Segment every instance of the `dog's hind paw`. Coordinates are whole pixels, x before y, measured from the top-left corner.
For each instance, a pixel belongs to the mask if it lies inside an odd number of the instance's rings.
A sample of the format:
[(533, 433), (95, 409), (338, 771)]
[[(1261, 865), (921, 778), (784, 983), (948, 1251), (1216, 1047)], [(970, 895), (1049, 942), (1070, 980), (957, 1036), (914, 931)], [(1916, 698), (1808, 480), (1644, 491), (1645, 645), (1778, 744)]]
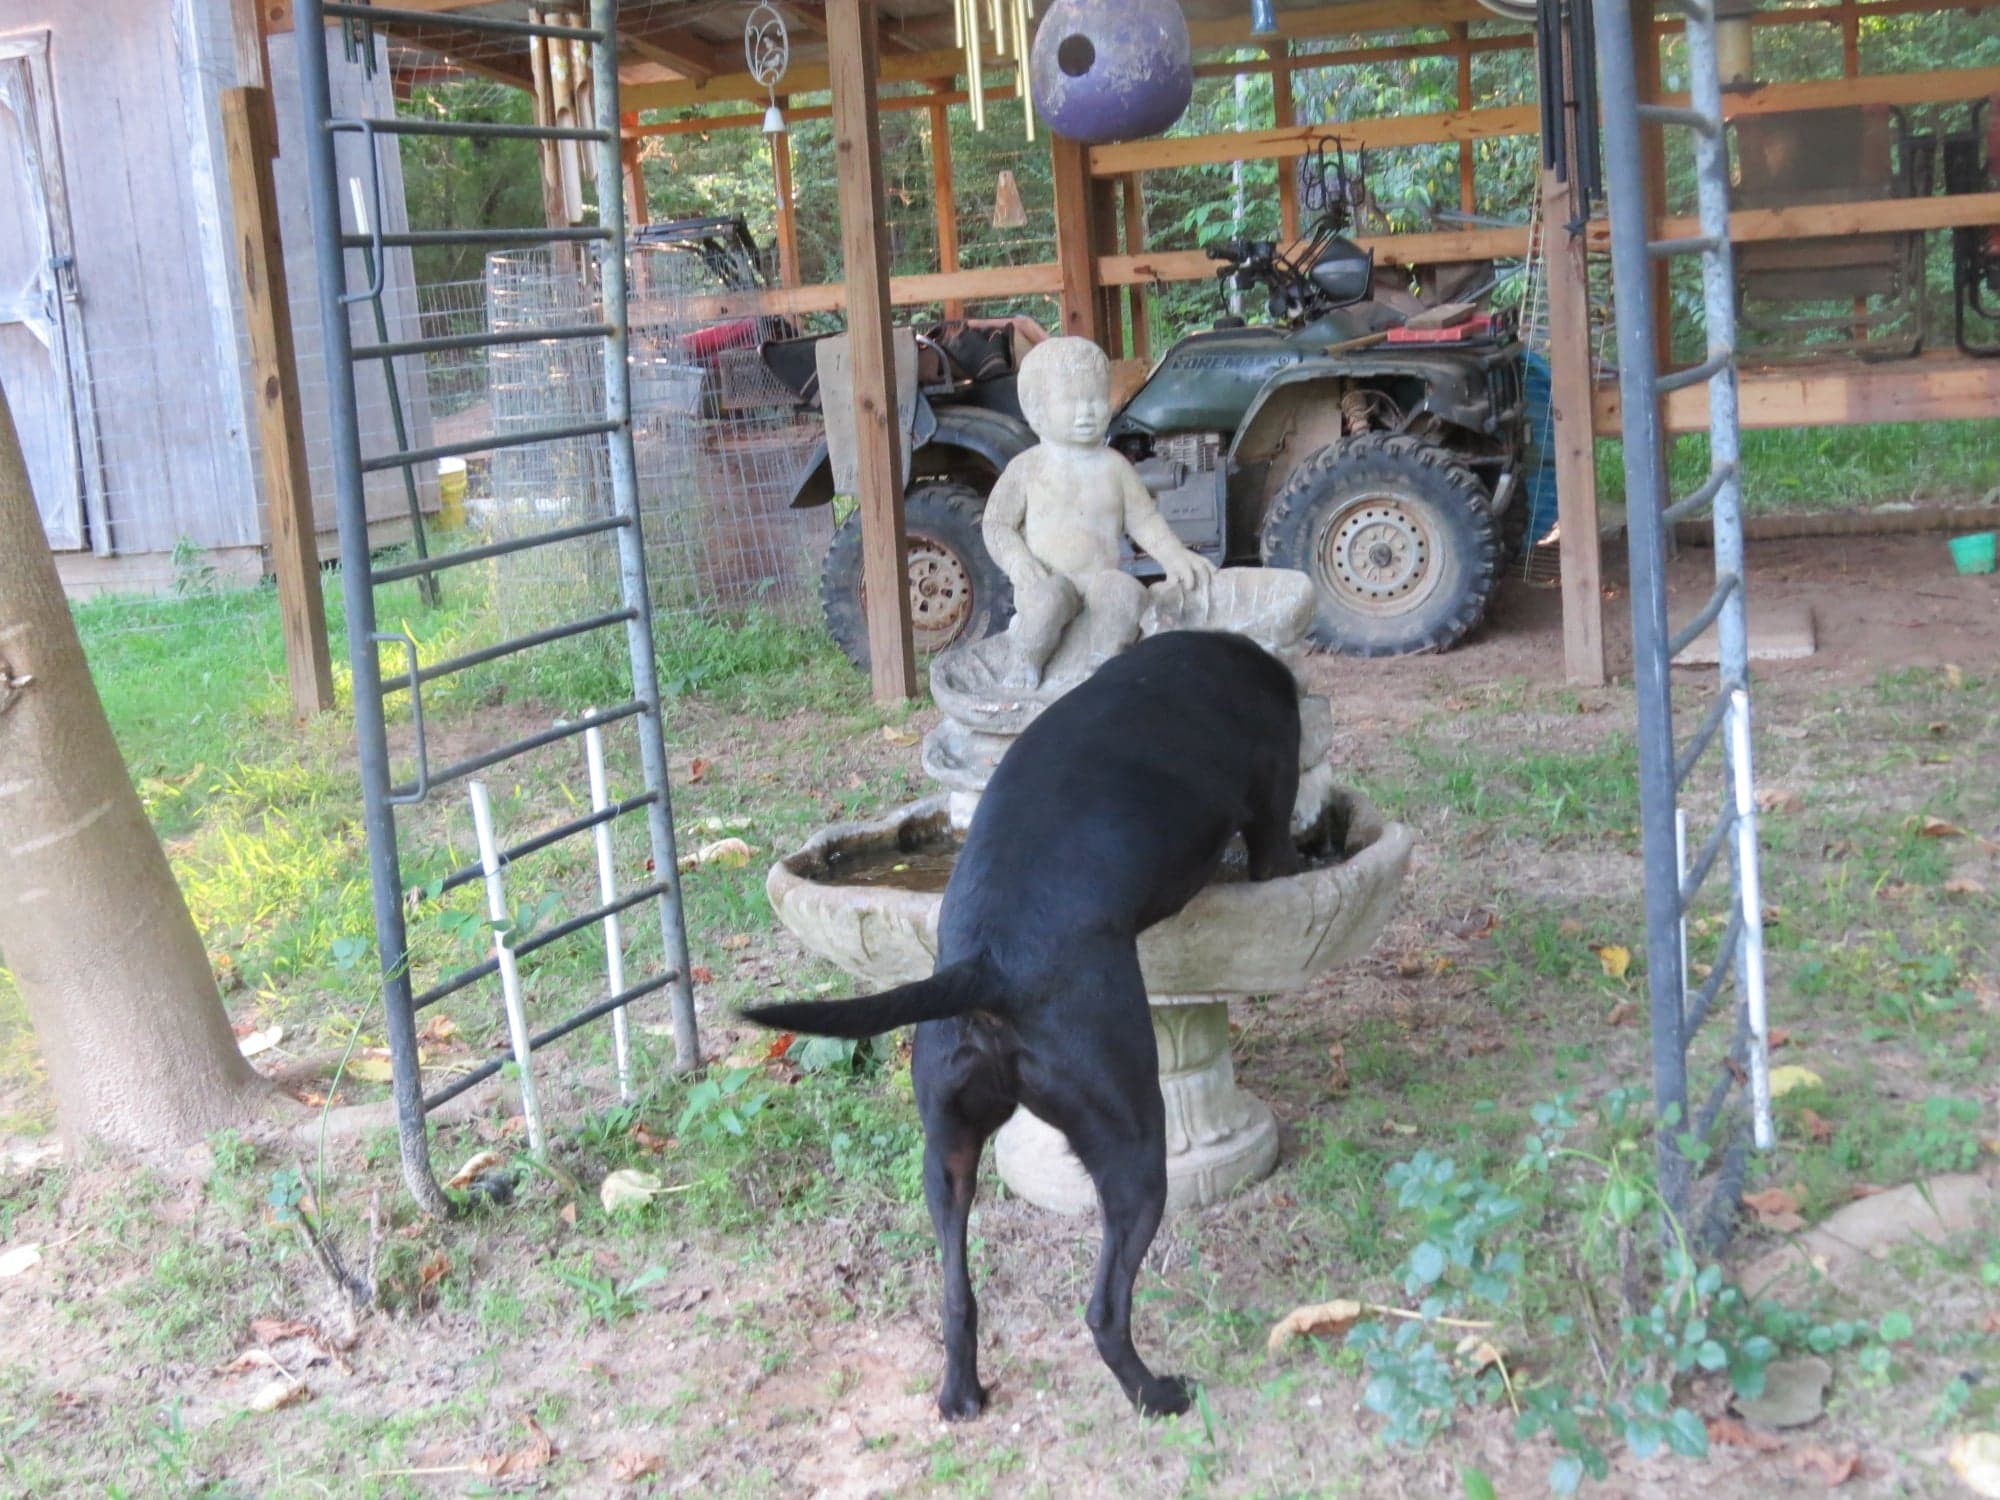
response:
[(940, 1393), (937, 1403), (941, 1417), (947, 1421), (963, 1421), (975, 1419), (983, 1414), (990, 1397), (986, 1387), (976, 1382), (971, 1382), (968, 1389), (948, 1384)]
[(1179, 1416), (1191, 1408), (1196, 1384), (1191, 1378), (1182, 1376), (1166, 1376), (1157, 1378), (1140, 1389), (1136, 1402), (1138, 1410), (1142, 1416), (1155, 1417)]

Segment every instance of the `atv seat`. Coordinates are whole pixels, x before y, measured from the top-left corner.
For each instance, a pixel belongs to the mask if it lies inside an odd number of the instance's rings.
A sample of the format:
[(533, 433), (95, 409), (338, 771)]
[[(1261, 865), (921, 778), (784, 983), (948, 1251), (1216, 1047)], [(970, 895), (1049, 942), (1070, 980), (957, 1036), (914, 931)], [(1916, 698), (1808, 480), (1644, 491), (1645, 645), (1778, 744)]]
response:
[[(1924, 335), (1924, 242), (1922, 232), (1891, 232), (1738, 243), (1735, 250), (1738, 307), (1745, 357), (1772, 362), (1844, 352), (1877, 358), (1909, 357), (1920, 349)], [(1737, 180), (1732, 199), (1743, 210), (1871, 201), (1927, 193), (1931, 161), (1928, 137), (1911, 137), (1899, 112), (1877, 105), (1792, 111), (1744, 117), (1731, 123)]]

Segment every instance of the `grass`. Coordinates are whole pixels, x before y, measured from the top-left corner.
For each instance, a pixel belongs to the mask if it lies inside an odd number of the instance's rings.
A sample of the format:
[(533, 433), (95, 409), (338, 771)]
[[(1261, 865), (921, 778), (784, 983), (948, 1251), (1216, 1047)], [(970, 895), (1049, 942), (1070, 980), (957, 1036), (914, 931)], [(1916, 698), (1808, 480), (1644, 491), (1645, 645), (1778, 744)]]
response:
[[(1525, 1382), (1604, 1393), (1589, 1327), (1618, 1347), (1622, 1184), (1644, 1180), (1645, 987), (1629, 703), (1512, 678), (1471, 688), (1401, 688), (1409, 722), (1365, 740), (1363, 790), (1420, 831), (1421, 870), (1378, 950), (1318, 992), (1239, 1007), (1238, 1073), (1285, 1121), (1285, 1159), (1267, 1187), (1167, 1225), (1141, 1284), (1141, 1343), (1161, 1368), (1196, 1370), (1209, 1385), (1198, 1421), (1135, 1427), (1112, 1396), (1080, 1324), (1097, 1252), (1090, 1225), (1057, 1226), (987, 1184), (972, 1230), (997, 1417), (942, 1434), (928, 1418), (935, 1276), (907, 1067), (893, 1046), (767, 1061), (768, 1040), (732, 1038), (723, 1010), (755, 996), (847, 985), (777, 934), (761, 891), (764, 858), (688, 878), (687, 915), (716, 1060), (701, 1078), (673, 1079), (650, 1054), (638, 1098), (613, 1102), (601, 1027), (578, 1036), (546, 1074), (560, 1124), (553, 1173), (525, 1172), (512, 1203), (429, 1224), (409, 1211), (386, 1134), (335, 1152), (319, 1217), (357, 1255), (375, 1194), (389, 1217), (377, 1267), (382, 1303), (340, 1373), (309, 1364), (309, 1402), (253, 1416), (241, 1379), (212, 1373), (246, 1345), (251, 1318), (322, 1316), (323, 1281), (265, 1199), (290, 1153), (245, 1133), (217, 1136), (203, 1182), (97, 1167), (0, 1181), (0, 1245), (78, 1234), (33, 1281), (0, 1288), (0, 1488), (40, 1493), (428, 1494), (415, 1470), (523, 1447), (533, 1413), (559, 1449), (536, 1476), (556, 1489), (598, 1487), (619, 1450), (647, 1451), (721, 1496), (809, 1485), (815, 1454), (836, 1452), (906, 1493), (1379, 1493), (1511, 1452), (1513, 1492), (1533, 1492), (1554, 1450), (1509, 1441), (1482, 1407), (1427, 1456), (1382, 1449), (1378, 1417), (1353, 1415), (1378, 1370), (1335, 1340), (1272, 1362), (1264, 1332), (1290, 1305), (1344, 1296), (1405, 1305), (1409, 1259), (1431, 1232), (1384, 1181), (1420, 1151), (1519, 1197), (1520, 1277), (1484, 1317)], [(1985, 1164), (2000, 997), (1987, 994), (2000, 911), (1968, 887), (2000, 808), (1981, 750), (2000, 727), (2000, 689), (1975, 674), (1917, 670), (1833, 688), (1795, 681), (1759, 723), (1806, 730), (1761, 745), (1765, 781), (1804, 792), (1765, 820), (1772, 1004), (1792, 1060), (1822, 1079), (1780, 1100), (1784, 1149), (1756, 1171), (1818, 1219), (1863, 1187)], [(79, 610), (106, 704), (242, 1025), (284, 1025), (287, 1052), (380, 1041), (374, 985), (352, 942), (371, 930), (350, 743), (340, 720), (292, 728), (268, 592)], [(730, 819), (766, 857), (823, 823), (917, 794), (904, 712), (880, 713), (822, 638), (760, 619), (662, 629), (661, 655), (683, 847)], [(1835, 1350), (1844, 1402), (1830, 1419), (1921, 1489), (1931, 1449), (1991, 1414), (1985, 1390), (1952, 1382), (2000, 1351), (1978, 1328), (2000, 1236), (1982, 1234), (1890, 1260), (1866, 1294), (1821, 1292), (1786, 1338), (1802, 1342), (1819, 1319), (1917, 1309), (1913, 1341), (1855, 1337)], [(426, 697), (434, 735), (455, 742), (613, 700), (615, 656), (558, 651), (526, 678), (473, 672)], [(18, 999), (0, 982), (0, 1090), (15, 1134), (46, 1128)], [(594, 902), (594, 871), (582, 850), (517, 867), (511, 890), (546, 923)], [(502, 823), (523, 826), (574, 806), (575, 758), (547, 756), (493, 787)], [(458, 589), (439, 613), (402, 612), (429, 660), (477, 646), (494, 627), (476, 592)], [(448, 798), (404, 818), (412, 878), (466, 857), (462, 811)], [(532, 969), (531, 1003), (550, 1016), (602, 983), (599, 954), (579, 942)], [(434, 1064), (482, 1056), (501, 1028), (488, 995), (448, 1000)], [(489, 1094), (480, 1113), (436, 1132), (444, 1170), (478, 1150), (519, 1151), (503, 1100)], [(1544, 1176), (1517, 1167), (1546, 1099), (1575, 1098), (1574, 1154)], [(421, 912), (413, 927), (420, 981), (481, 950), (486, 935)], [(620, 1168), (655, 1173), (668, 1191), (631, 1211), (603, 1211), (594, 1185)], [(381, 1098), (382, 1084), (348, 1079), (344, 1101)], [(1968, 836), (1926, 835), (1924, 817), (1944, 818)], [(659, 950), (637, 923), (634, 964)], [(1623, 975), (1596, 950), (1630, 948)]]
[[(2000, 458), (1987, 423), (1935, 422), (1745, 431), (1741, 439), (1746, 513), (1753, 515), (1837, 511), (1888, 504), (1972, 504), (2000, 487)], [(1675, 441), (1669, 455), (1669, 485), (1675, 496), (1691, 492), (1709, 475), (1709, 460), (1706, 434), (1692, 434)], [(1597, 448), (1600, 495), (1609, 503), (1623, 503), (1622, 443), (1601, 439)]]

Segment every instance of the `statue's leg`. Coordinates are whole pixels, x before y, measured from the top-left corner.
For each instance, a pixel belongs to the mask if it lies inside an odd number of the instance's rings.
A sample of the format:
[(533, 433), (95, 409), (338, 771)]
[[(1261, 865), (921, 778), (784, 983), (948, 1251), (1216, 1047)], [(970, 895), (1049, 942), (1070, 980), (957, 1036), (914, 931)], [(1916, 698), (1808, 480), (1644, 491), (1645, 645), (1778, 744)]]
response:
[(1015, 616), (1007, 634), (1010, 643), (1008, 685), (1025, 689), (1039, 686), (1044, 668), (1060, 641), (1067, 625), (1076, 615), (1082, 603), (1077, 591), (1063, 575), (1053, 574), (1015, 589)]
[(1147, 604), (1147, 586), (1139, 580), (1121, 571), (1105, 570), (1089, 576), (1085, 583), (1083, 602), (1090, 633), (1091, 654), (1093, 661), (1102, 661), (1130, 646), (1139, 634), (1141, 617)]

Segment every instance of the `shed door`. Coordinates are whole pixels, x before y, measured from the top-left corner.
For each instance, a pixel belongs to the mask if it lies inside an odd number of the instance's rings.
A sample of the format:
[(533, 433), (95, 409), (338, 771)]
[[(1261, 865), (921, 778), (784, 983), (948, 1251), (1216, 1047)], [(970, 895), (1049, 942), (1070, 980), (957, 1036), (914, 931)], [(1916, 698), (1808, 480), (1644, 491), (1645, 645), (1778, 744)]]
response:
[[(0, 39), (0, 381), (23, 446), (28, 474), (50, 543), (55, 550), (77, 550), (93, 540), (108, 551), (101, 508), (102, 500), (70, 238), (48, 69), (47, 36)], [(96, 522), (94, 538), (87, 535), (86, 514)]]

